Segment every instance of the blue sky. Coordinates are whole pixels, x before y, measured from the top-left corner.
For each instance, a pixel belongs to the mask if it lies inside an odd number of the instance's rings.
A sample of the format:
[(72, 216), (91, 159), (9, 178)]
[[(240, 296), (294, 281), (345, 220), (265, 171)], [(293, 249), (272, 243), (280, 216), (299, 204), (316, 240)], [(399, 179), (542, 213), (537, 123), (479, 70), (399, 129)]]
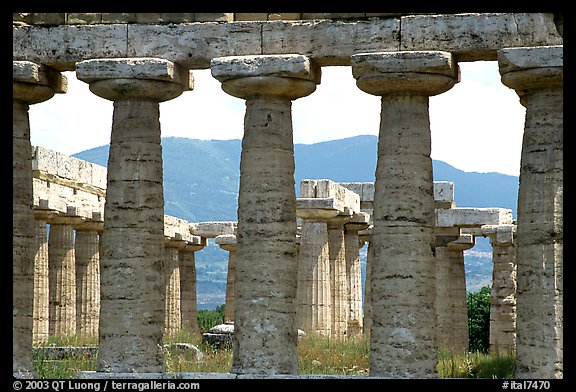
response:
[[(432, 158), (443, 161), (461, 170), (483, 172), (498, 172), (511, 175), (519, 175), (520, 157), (525, 110), (520, 104), (516, 93), (501, 83), (496, 62), (460, 63), (461, 81), (446, 93), (430, 98), (430, 117), (432, 137)], [(322, 80), (312, 95), (295, 100), (293, 104), (294, 143), (313, 143), (359, 135), (378, 135), (380, 115), (380, 98), (365, 93), (357, 88), (350, 67), (323, 67)], [(30, 106), (31, 142), (69, 155), (109, 143), (112, 118), (113, 103), (91, 93), (86, 83), (76, 80), (73, 72), (65, 72), (69, 85), (67, 94), (58, 94), (48, 101)], [(202, 139), (242, 139), (245, 102), (223, 92), (218, 81), (212, 77), (209, 70), (194, 70), (195, 88), (170, 101), (160, 104), (162, 136), (175, 136)]]

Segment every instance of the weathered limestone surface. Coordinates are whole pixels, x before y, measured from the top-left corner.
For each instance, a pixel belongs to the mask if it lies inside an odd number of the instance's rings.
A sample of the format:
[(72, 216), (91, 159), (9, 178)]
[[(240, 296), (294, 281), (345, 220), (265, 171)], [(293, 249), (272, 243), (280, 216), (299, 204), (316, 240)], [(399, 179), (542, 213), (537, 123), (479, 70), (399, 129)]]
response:
[(221, 221), (219, 222), (194, 222), (189, 224), (189, 229), (191, 234), (205, 238), (215, 238), (221, 235), (231, 235), (236, 233), (237, 222), (227, 222)]
[(526, 108), (526, 115), (522, 149), (519, 183), (517, 233), (518, 238), (517, 247), (517, 378), (563, 378), (563, 45), (534, 48), (511, 48), (500, 51), (498, 57), (502, 83), (516, 90)]
[(219, 245), (223, 249), (229, 252), (225, 298), (224, 323), (230, 323), (234, 321), (234, 296), (236, 281), (237, 250), (236, 234), (224, 234), (216, 237), (215, 243)]
[(375, 247), (375, 256), (371, 271), (372, 289), (372, 314), (370, 368), (370, 375), (408, 378), (434, 377), (437, 358), (436, 303), (436, 272), (433, 251), (434, 239), (434, 203), (428, 105), (428, 97), (447, 91), (458, 81), (458, 67), (449, 53), (430, 51), (426, 52), (385, 52), (353, 55), (351, 59), (353, 75), (359, 88), (367, 93), (382, 96), (378, 159), (376, 173), (372, 242)]
[(517, 279), (516, 256), (517, 251), (515, 238), (508, 241), (501, 241), (495, 236), (490, 238), (493, 251), (493, 267), (490, 312), (490, 351), (497, 354), (515, 353), (516, 349), (516, 315)]
[(361, 337), (363, 324), (362, 297), (361, 272), (360, 263), (360, 244), (359, 231), (369, 228), (370, 215), (363, 212), (357, 212), (352, 218), (344, 227), (345, 256), (346, 261), (347, 298), (345, 302), (348, 308), (347, 321), (347, 332), (346, 334), (348, 338), (357, 338)]
[(181, 312), (181, 320), (182, 328), (189, 330), (195, 336), (199, 336), (200, 332), (198, 325), (197, 314), (196, 272), (195, 261), (195, 252), (202, 249), (205, 245), (197, 245), (186, 242), (179, 252), (178, 256), (180, 264), (180, 290)]
[(13, 316), (12, 320), (13, 328), (13, 373), (21, 376), (34, 375), (31, 356), (33, 320), (34, 258), (33, 249), (34, 245), (33, 196), (29, 112), (29, 105), (39, 103), (49, 99), (56, 93), (66, 92), (66, 79), (50, 68), (25, 61), (13, 61), (13, 126), (12, 147), (13, 165), (12, 186), (13, 200), (12, 230), (13, 240), (12, 273), (13, 285), (12, 298)]
[[(107, 189), (105, 207), (104, 238), (101, 257), (101, 286), (100, 341), (97, 365), (97, 370), (107, 372), (151, 372), (164, 370), (161, 342), (164, 331), (164, 322), (166, 277), (163, 265), (164, 253), (164, 205), (162, 171), (162, 151), (160, 141), (159, 102), (174, 98), (192, 87), (190, 73), (170, 71), (179, 68), (162, 59), (112, 59), (108, 60), (88, 60), (77, 64), (77, 78), (90, 82), (90, 90), (103, 98), (114, 101), (114, 109), (108, 167)], [(98, 79), (98, 72), (102, 72), (102, 77)]]
[(33, 342), (36, 343), (47, 340), (49, 335), (49, 290), (48, 243), (46, 218), (35, 212), (34, 217), (34, 237), (35, 241), (34, 274), (34, 278), (33, 291), (34, 295), (33, 316)]
[(79, 336), (93, 337), (98, 335), (99, 316), (100, 304), (100, 267), (99, 244), (99, 232), (103, 223), (98, 222), (92, 223), (84, 222), (76, 227), (75, 248), (76, 276), (76, 331)]
[[(222, 87), (227, 93), (247, 100), (240, 168), (240, 181), (237, 236), (238, 249), (235, 294), (235, 326), (232, 373), (283, 374), (298, 373), (296, 314), (295, 302), (297, 275), (296, 242), (296, 200), (294, 186), (294, 159), (291, 108), (291, 100), (311, 94), (315, 89), (320, 77), (320, 69), (313, 65), (307, 57), (298, 55), (281, 55), (258, 58), (238, 56), (213, 59), (211, 65), (213, 75), (223, 82)], [(255, 64), (266, 65), (265, 75), (260, 75)], [(293, 75), (285, 67), (286, 61), (296, 66)], [(231, 80), (224, 70), (234, 76), (243, 75)], [(283, 76), (274, 76), (274, 67)], [(303, 69), (311, 70), (309, 74), (302, 74)]]
[(331, 302), (331, 288), (329, 258), (328, 234), (326, 222), (321, 220), (303, 219), (301, 227), (301, 240), (298, 264), (298, 278), (296, 302), (297, 306), (297, 324), (299, 329), (307, 332), (311, 331), (324, 336), (330, 336), (332, 323)]
[(175, 240), (169, 239), (165, 241), (164, 258), (164, 267), (166, 275), (165, 298), (165, 309), (164, 336), (174, 337), (181, 328), (181, 291), (180, 282), (181, 278), (179, 256), (179, 249), (184, 247), (185, 243), (181, 240)]
[(350, 65), (350, 55), (367, 52), (407, 50), (443, 50), (453, 52), (460, 61), (495, 60), (497, 50), (508, 47), (525, 46), (558, 45), (563, 43), (561, 29), (557, 27), (552, 13), (469, 13), (436, 15), (381, 15), (365, 20), (342, 20), (316, 19), (292, 21), (271, 18), (267, 21), (217, 23), (213, 22), (203, 23), (153, 24), (133, 24), (139, 20), (126, 21), (120, 17), (114, 24), (114, 16), (102, 16), (102, 24), (87, 24), (52, 26), (14, 26), (13, 31), (13, 59), (45, 63), (60, 71), (74, 70), (74, 63), (92, 58), (151, 57), (164, 58), (192, 69), (209, 68), (211, 58), (238, 55), (257, 55), (301, 53), (323, 66)]
[(50, 311), (49, 315), (50, 323), (50, 334), (56, 336), (73, 336), (76, 332), (76, 270), (74, 240), (74, 228), (67, 218), (57, 217), (51, 223), (49, 237), (49, 277)]

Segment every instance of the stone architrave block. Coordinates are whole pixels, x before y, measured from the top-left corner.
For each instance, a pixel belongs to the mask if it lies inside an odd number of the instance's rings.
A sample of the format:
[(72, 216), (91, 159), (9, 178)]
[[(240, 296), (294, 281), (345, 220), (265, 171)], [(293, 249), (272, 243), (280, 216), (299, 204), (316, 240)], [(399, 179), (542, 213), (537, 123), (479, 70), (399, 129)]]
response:
[(89, 83), (106, 79), (133, 79), (156, 80), (170, 82), (179, 84), (186, 90), (192, 90), (194, 86), (194, 79), (192, 73), (180, 65), (164, 59), (158, 58), (119, 58), (115, 59), (97, 59), (78, 62), (76, 71), (78, 79), (83, 81)]
[(512, 212), (510, 209), (500, 208), (455, 208), (451, 209), (435, 209), (437, 227), (480, 227), (484, 225), (493, 225), (512, 224)]
[(48, 65), (58, 71), (74, 71), (77, 62), (93, 58), (114, 58), (127, 57), (127, 31), (128, 25), (66, 25), (47, 28), (13, 29), (13, 60), (23, 59)]
[(127, 46), (127, 56), (121, 57), (156, 57), (168, 59), (190, 69), (201, 69), (210, 67), (210, 59), (218, 57), (236, 55), (248, 55), (261, 54), (261, 24), (253, 22), (211, 23), (198, 23), (180, 24), (176, 27), (168, 25), (142, 25), (134, 24), (128, 25), (127, 32), (128, 39)]
[(190, 233), (194, 235), (199, 236), (206, 238), (215, 238), (220, 235), (231, 234), (235, 234), (236, 232), (237, 222), (227, 221), (215, 221), (213, 222), (195, 222), (189, 224), (189, 229)]
[(461, 61), (496, 60), (496, 51), (502, 48), (513, 47), (523, 47), (562, 44), (563, 40), (556, 27), (551, 13), (463, 13), (461, 14), (427, 15), (410, 15), (401, 17), (400, 48), (405, 51), (428, 50), (432, 48), (453, 53)]
[(360, 195), (348, 189), (333, 181), (325, 179), (321, 179), (316, 181), (316, 197), (321, 198), (333, 198), (340, 201), (344, 206), (344, 214), (351, 215), (357, 212), (360, 212)]
[(434, 200), (438, 202), (448, 202), (450, 203), (454, 201), (454, 183), (446, 181), (435, 181), (433, 184)]
[(298, 53), (309, 57), (321, 66), (328, 65), (350, 65), (350, 56), (356, 53), (375, 51), (398, 50), (399, 46), (400, 24), (400, 18), (388, 18), (369, 21), (320, 20), (310, 21), (296, 21), (292, 22), (282, 21), (269, 22), (262, 25), (262, 54)]

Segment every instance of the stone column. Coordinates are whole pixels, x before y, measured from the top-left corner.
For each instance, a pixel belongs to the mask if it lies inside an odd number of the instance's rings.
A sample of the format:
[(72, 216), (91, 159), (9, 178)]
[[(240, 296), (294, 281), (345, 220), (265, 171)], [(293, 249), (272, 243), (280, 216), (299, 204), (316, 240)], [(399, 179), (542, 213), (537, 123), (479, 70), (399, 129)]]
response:
[(429, 96), (447, 91), (458, 81), (459, 70), (450, 53), (437, 51), (362, 53), (351, 57), (352, 71), (360, 89), (370, 94), (381, 96), (381, 117), (375, 187), (372, 243), (376, 246), (372, 277), (372, 312), (370, 375), (410, 378), (436, 377), (437, 354), (435, 262), (433, 253), (435, 224), (429, 116), (428, 109)]
[(164, 336), (173, 337), (181, 330), (181, 291), (180, 282), (181, 278), (180, 273), (179, 250), (183, 248), (185, 244), (183, 240), (168, 239), (168, 237), (165, 242), (164, 261), (164, 267), (166, 276), (165, 295), (165, 327)]
[(447, 350), (454, 355), (468, 352), (469, 344), (468, 317), (466, 298), (466, 282), (463, 250), (472, 248), (475, 244), (474, 237), (469, 234), (461, 234), (458, 226), (448, 228), (436, 228), (442, 230), (442, 234), (436, 234), (436, 241), (435, 254), (437, 265), (436, 279), (437, 283), (437, 298), (436, 302), (438, 333), (438, 349)]
[(84, 337), (94, 337), (98, 336), (99, 315), (100, 307), (100, 264), (99, 241), (99, 234), (102, 230), (103, 223), (95, 221), (86, 221), (76, 226), (75, 252), (76, 266), (76, 331), (79, 336)]
[(33, 294), (34, 272), (34, 238), (32, 172), (29, 113), (29, 106), (49, 99), (56, 93), (66, 92), (67, 81), (65, 77), (50, 68), (27, 61), (13, 61), (13, 132), (12, 145), (13, 167), (12, 185), (13, 203), (12, 211), (13, 255), (12, 260), (13, 290), (12, 294), (13, 322), (12, 336), (13, 344), (13, 373), (19, 377), (34, 376), (32, 364)]
[(55, 336), (72, 336), (76, 334), (76, 278), (75, 241), (74, 225), (79, 221), (72, 221), (70, 217), (63, 215), (51, 218), (49, 232), (49, 299), (50, 303), (49, 314), (49, 327), (50, 335)]
[(48, 248), (47, 221), (52, 215), (51, 211), (34, 209), (34, 239), (36, 249), (34, 259), (34, 278), (33, 291), (34, 295), (33, 316), (33, 342), (38, 343), (46, 341), (49, 336), (49, 265), (48, 261), (49, 257)]
[(190, 72), (167, 60), (150, 58), (139, 59), (119, 58), (87, 60), (77, 63), (76, 73), (78, 78), (90, 84), (90, 90), (97, 95), (114, 102), (114, 108), (108, 164), (103, 241), (101, 257), (101, 307), (97, 372), (158, 372), (164, 370), (162, 347), (162, 337), (164, 332), (165, 290), (166, 281), (164, 267), (164, 207), (159, 103), (179, 96), (184, 90), (192, 88), (193, 81)]
[(372, 278), (371, 280), (372, 273), (372, 269), (374, 262), (374, 253), (375, 247), (372, 243), (371, 238), (371, 232), (372, 232), (371, 228), (367, 230), (368, 234), (364, 235), (367, 242), (368, 240), (368, 245), (366, 261), (366, 272), (364, 286), (364, 305), (363, 328), (363, 332), (366, 337), (370, 339), (370, 333), (372, 322)]
[(296, 201), (294, 185), (294, 160), (291, 109), (291, 101), (311, 94), (320, 80), (320, 69), (305, 56), (295, 55), (268, 55), (215, 58), (211, 61), (212, 75), (222, 82), (222, 89), (232, 95), (246, 100), (245, 130), (242, 145), (237, 233), (238, 251), (235, 297), (235, 318), (232, 373), (275, 374), (298, 373), (297, 336), (295, 301), (297, 278), (296, 239)]
[(301, 232), (301, 241), (298, 268), (297, 299), (297, 327), (307, 333), (313, 332), (323, 336), (331, 336), (331, 302), (329, 252), (327, 224), (324, 220), (302, 219)]
[(498, 62), (503, 84), (516, 90), (521, 97), (521, 102), (526, 108), (526, 114), (520, 168), (517, 220), (518, 243), (517, 248), (517, 339), (516, 374), (518, 378), (563, 378), (563, 45), (527, 48), (509, 48), (498, 51)]
[(347, 290), (348, 294), (346, 303), (348, 307), (347, 334), (348, 338), (360, 338), (362, 334), (363, 322), (362, 299), (361, 266), (360, 268), (360, 241), (358, 233), (360, 230), (364, 230), (368, 228), (369, 215), (365, 213), (355, 215), (351, 221), (345, 225), (344, 237), (345, 243), (346, 273), (347, 281), (348, 285)]
[(224, 323), (234, 323), (234, 295), (236, 279), (237, 249), (236, 235), (230, 234), (232, 235), (219, 235), (215, 241), (221, 248), (229, 253), (226, 289), (225, 298), (224, 319)]
[(461, 235), (459, 239), (448, 243), (448, 253), (450, 262), (449, 277), (450, 292), (449, 295), (451, 299), (452, 307), (452, 333), (450, 334), (449, 345), (453, 353), (467, 353), (469, 349), (469, 337), (468, 316), (466, 298), (466, 283), (464, 259), (464, 250), (474, 247), (475, 243), (473, 236), (469, 235)]
[(492, 245), (492, 255), (493, 266), (490, 311), (490, 352), (496, 354), (515, 354), (516, 350), (516, 300), (517, 282), (516, 255), (516, 239), (514, 238), (512, 226), (508, 226), (508, 235), (499, 235), (502, 230), (498, 230), (496, 235), (490, 236), (490, 240)]
[(183, 248), (179, 250), (180, 270), (180, 292), (181, 308), (182, 328), (188, 330), (194, 336), (200, 336), (200, 331), (198, 326), (197, 313), (196, 273), (195, 260), (195, 252), (204, 248), (204, 246), (186, 242)]
[(329, 258), (330, 274), (331, 296), (331, 337), (342, 340), (347, 339), (347, 326), (349, 309), (348, 302), (348, 280), (346, 272), (347, 263), (345, 245), (344, 224), (349, 221), (351, 217), (338, 217), (330, 218), (327, 223), (328, 231)]

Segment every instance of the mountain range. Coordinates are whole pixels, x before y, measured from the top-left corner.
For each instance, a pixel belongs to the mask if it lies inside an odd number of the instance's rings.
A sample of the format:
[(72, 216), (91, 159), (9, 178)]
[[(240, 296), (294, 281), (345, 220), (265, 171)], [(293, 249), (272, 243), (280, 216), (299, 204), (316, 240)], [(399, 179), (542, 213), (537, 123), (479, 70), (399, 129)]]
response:
[[(239, 172), (241, 148), (241, 140), (204, 140), (176, 137), (162, 137), (165, 213), (191, 222), (210, 221), (237, 221), (237, 200), (239, 185)], [(311, 144), (294, 144), (296, 194), (299, 195), (299, 184), (302, 179), (330, 179), (337, 182), (374, 182), (375, 176), (378, 137), (370, 135), (365, 135)], [(518, 186), (518, 177), (493, 172), (489, 173), (465, 172), (439, 160), (433, 160), (433, 181), (454, 181), (454, 199), (457, 207), (496, 207), (509, 208), (516, 218)], [(211, 242), (208, 247), (196, 254), (199, 307), (212, 307), (223, 303), (225, 288), (227, 264), (227, 253)], [(467, 286), (474, 287), (473, 278), (484, 283), (491, 280), (491, 264), (488, 254), (473, 258), (477, 271), (473, 272), (467, 270)], [(72, 156), (104, 166), (107, 165), (109, 144), (77, 153)], [(479, 238), (474, 249), (481, 255), (492, 249), (487, 241)]]

